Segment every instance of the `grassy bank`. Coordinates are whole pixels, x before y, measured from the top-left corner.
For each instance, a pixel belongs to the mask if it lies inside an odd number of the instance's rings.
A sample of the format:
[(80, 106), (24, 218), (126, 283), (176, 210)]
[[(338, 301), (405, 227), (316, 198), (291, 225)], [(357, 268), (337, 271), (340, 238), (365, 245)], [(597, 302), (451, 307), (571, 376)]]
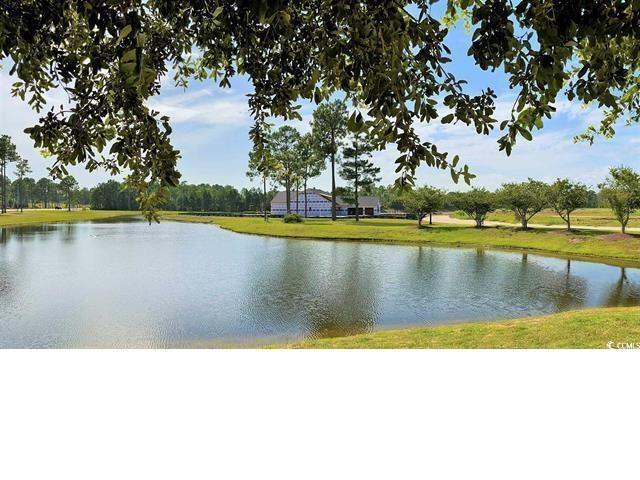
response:
[(279, 219), (275, 219), (265, 222), (260, 218), (234, 217), (207, 217), (183, 215), (164, 215), (165, 219), (202, 223), (214, 223), (235, 232), (283, 237), (321, 239), (372, 241), (412, 244), (435, 244), (449, 246), (461, 246), (510, 249), (522, 249), (544, 253), (577, 256), (588, 258), (640, 263), (640, 237), (631, 235), (624, 236), (604, 232), (592, 231), (566, 232), (561, 230), (555, 231), (541, 229), (524, 231), (508, 227), (492, 227), (480, 229), (467, 226), (442, 224), (420, 229), (416, 227), (416, 221), (388, 219), (366, 219), (359, 222), (352, 220), (342, 220), (335, 222), (325, 219), (308, 219), (302, 224), (286, 224)]
[(383, 331), (346, 337), (332, 338), (304, 341), (278, 347), (287, 348), (608, 348), (608, 342), (613, 342), (612, 347), (624, 348), (624, 343), (640, 343), (640, 307), (628, 307), (626, 308), (606, 308), (568, 312), (545, 316), (505, 321), (470, 323), (442, 326)]
[(7, 227), (36, 224), (98, 220), (113, 219), (121, 217), (130, 217), (140, 214), (136, 211), (125, 211), (81, 210), (69, 212), (65, 210), (39, 210), (26, 210), (23, 212), (9, 212), (5, 214), (0, 214), (0, 227)]
[[(619, 228), (620, 224), (615, 218), (611, 210), (607, 208), (590, 208), (586, 209), (579, 209), (571, 214), (571, 219), (572, 227), (589, 226), (608, 227)], [(530, 220), (530, 223), (544, 225), (565, 225), (565, 222), (551, 209), (544, 209)], [(515, 218), (513, 212), (505, 210), (500, 210), (489, 214), (487, 220), (509, 223), (520, 223)], [(631, 217), (628, 227), (640, 227), (640, 214), (636, 214)], [(456, 218), (467, 219), (469, 218), (459, 211), (453, 214)]]

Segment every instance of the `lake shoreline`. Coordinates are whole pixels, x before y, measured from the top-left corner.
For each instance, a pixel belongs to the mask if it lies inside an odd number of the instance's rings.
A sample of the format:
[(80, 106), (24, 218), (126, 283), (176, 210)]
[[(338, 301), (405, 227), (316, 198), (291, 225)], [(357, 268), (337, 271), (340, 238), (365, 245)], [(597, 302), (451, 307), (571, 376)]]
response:
[(0, 214), (0, 228), (12, 228), (24, 226), (34, 226), (55, 223), (68, 223), (92, 221), (127, 219), (138, 217), (142, 218), (141, 213), (137, 211), (103, 210), (73, 210), (70, 212), (65, 209), (60, 210), (48, 209), (29, 209), (22, 212), (9, 212), (5, 214)]
[[(213, 225), (228, 231), (236, 233), (266, 237), (324, 241), (347, 242), (374, 243), (386, 245), (419, 246), (428, 246), (444, 248), (477, 249), (538, 255), (547, 257), (604, 264), (619, 267), (626, 267), (635, 268), (640, 267), (640, 256), (635, 258), (612, 256), (581, 252), (561, 251), (531, 246), (509, 245), (498, 245), (479, 242), (455, 240), (435, 240), (422, 238), (407, 240), (368, 236), (344, 236), (325, 234), (321, 236), (305, 234), (304, 232), (261, 231), (246, 225), (233, 225), (234, 221), (248, 220), (255, 222), (255, 218), (233, 217), (215, 217), (193, 216), (181, 214), (170, 214), (162, 216), (165, 220), (189, 223), (197, 223)], [(522, 232), (515, 228), (503, 227), (485, 227), (479, 232), (504, 231), (511, 231), (519, 233), (534, 233), (540, 235), (548, 235), (554, 237), (559, 235), (558, 231), (537, 231), (533, 229), (529, 232)], [(463, 232), (467, 230), (475, 231), (474, 227), (458, 226), (452, 226)], [(272, 219), (266, 225), (282, 223), (281, 219)], [(415, 231), (427, 231), (438, 228), (436, 225)], [(599, 233), (588, 232), (596, 237), (606, 235), (606, 233)], [(293, 224), (294, 228), (305, 224)], [(640, 240), (636, 241), (640, 249)]]
[(270, 345), (264, 348), (289, 349), (395, 349), (399, 348), (416, 349), (570, 349), (614, 349), (639, 348), (633, 345), (640, 345), (640, 307), (602, 307), (538, 316), (486, 322), (468, 322), (445, 325), (378, 330), (370, 333), (341, 337), (304, 340), (290, 343)]

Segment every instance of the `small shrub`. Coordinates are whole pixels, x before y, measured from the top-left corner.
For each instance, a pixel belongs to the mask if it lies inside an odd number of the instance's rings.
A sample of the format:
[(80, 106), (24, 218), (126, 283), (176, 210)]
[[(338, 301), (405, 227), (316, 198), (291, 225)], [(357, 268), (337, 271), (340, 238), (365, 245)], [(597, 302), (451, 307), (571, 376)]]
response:
[(283, 219), (284, 223), (302, 223), (303, 221), (303, 217), (298, 214), (294, 213), (288, 213), (284, 215)]

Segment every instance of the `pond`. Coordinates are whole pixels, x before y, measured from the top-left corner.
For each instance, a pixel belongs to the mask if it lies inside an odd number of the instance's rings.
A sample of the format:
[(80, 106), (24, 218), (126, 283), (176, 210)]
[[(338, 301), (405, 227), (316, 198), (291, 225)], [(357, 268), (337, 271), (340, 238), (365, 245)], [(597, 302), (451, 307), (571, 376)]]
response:
[(587, 307), (634, 305), (640, 304), (640, 269), (534, 255), (484, 250), (281, 239), (237, 234), (210, 225), (164, 222), (158, 225), (130, 222), (58, 224), (0, 230), (0, 348), (40, 347), (192, 347), (254, 345), (299, 339), (354, 334), (378, 329), (519, 317)]

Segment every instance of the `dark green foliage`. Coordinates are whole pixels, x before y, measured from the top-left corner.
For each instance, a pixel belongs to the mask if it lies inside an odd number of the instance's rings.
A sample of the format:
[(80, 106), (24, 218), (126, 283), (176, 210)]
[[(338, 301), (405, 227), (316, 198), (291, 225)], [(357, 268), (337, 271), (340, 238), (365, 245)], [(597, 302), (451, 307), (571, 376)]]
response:
[(558, 179), (549, 187), (549, 202), (559, 216), (566, 222), (568, 231), (571, 229), (571, 213), (577, 209), (588, 206), (589, 195), (589, 191), (585, 185), (577, 182), (575, 184), (568, 179)]
[(498, 204), (502, 207), (512, 210), (524, 229), (528, 229), (528, 222), (532, 217), (550, 204), (549, 193), (549, 186), (545, 183), (537, 180), (529, 179), (527, 182), (503, 184), (501, 188), (496, 192)]
[(467, 192), (456, 192), (451, 195), (451, 199), (456, 208), (462, 211), (476, 222), (476, 227), (482, 227), (488, 214), (497, 208), (496, 195), (484, 188), (474, 188)]
[(0, 213), (6, 213), (9, 198), (8, 197), (9, 192), (8, 185), (10, 181), (7, 176), (7, 167), (10, 162), (15, 162), (19, 158), (17, 154), (15, 145), (14, 145), (10, 136), (6, 135), (0, 135), (0, 177), (1, 181), (0, 186)]
[(607, 179), (600, 186), (601, 193), (603, 197), (621, 225), (621, 232), (625, 233), (627, 225), (632, 212), (640, 208), (640, 175), (629, 167), (620, 166), (611, 168)]
[[(222, 87), (229, 87), (233, 76), (246, 75), (254, 87), (248, 103), (255, 122), (249, 133), (259, 153), (266, 142), (269, 116), (300, 120), (297, 101), (301, 98), (320, 103), (340, 91), (354, 108), (347, 125), (351, 132), (369, 132), (379, 149), (392, 142), (401, 153), (396, 161), (400, 184), (413, 183), (416, 168), (421, 164), (450, 169), (452, 178), (469, 182), (473, 175), (426, 139), (420, 138), (413, 126), (419, 122), (464, 123), (487, 135), (496, 122), (493, 90), (487, 89), (474, 95), (448, 69), (450, 49), (445, 44), (447, 29), (432, 11), (432, 0), (382, 2), (246, 0), (209, 2), (180, 0), (129, 1), (3, 0), (0, 10), (0, 60), (7, 59), (9, 73), (14, 76), (13, 93), (41, 112), (48, 89), (63, 89), (70, 104), (44, 111), (38, 124), (27, 130), (37, 147), (46, 148), (56, 159), (52, 172), (58, 179), (67, 175), (67, 165), (84, 164), (90, 171), (101, 167), (112, 173), (129, 172), (129, 184), (139, 191), (139, 206), (153, 217), (153, 208), (163, 202), (168, 187), (179, 184), (178, 152), (171, 143), (169, 119), (148, 108), (147, 100), (160, 92), (160, 79), (173, 68), (176, 83), (185, 86), (189, 79), (212, 80)], [(612, 135), (616, 119), (626, 115), (631, 122), (640, 119), (637, 83), (640, 12), (636, 1), (448, 0), (448, 19), (466, 16), (472, 28), (469, 53), (481, 69), (503, 68), (517, 97), (510, 116), (499, 125), (506, 132), (498, 144), (509, 155), (518, 136), (528, 140), (554, 112), (557, 98), (565, 88), (568, 98), (585, 103), (594, 102), (607, 110), (602, 125), (587, 132), (587, 140), (597, 133)]]
[(283, 126), (268, 135), (266, 145), (263, 151), (266, 151), (267, 159), (271, 159), (275, 164), (274, 178), (285, 188), (286, 198), (286, 206), (287, 212), (291, 212), (291, 190), (301, 178), (301, 167), (298, 154), (298, 147), (301, 137), (300, 133), (294, 128), (289, 126)]
[(74, 177), (70, 175), (66, 175), (60, 182), (59, 187), (64, 194), (66, 198), (67, 208), (71, 212), (72, 204), (76, 198), (79, 188), (78, 183)]
[(440, 189), (424, 186), (407, 191), (402, 198), (405, 211), (414, 215), (418, 220), (418, 228), (422, 227), (422, 220), (429, 214), (429, 224), (432, 225), (432, 215), (442, 208), (444, 204), (446, 192)]
[(16, 159), (16, 165), (14, 174), (18, 179), (13, 183), (16, 187), (16, 198), (18, 202), (17, 207), (22, 211), (24, 206), (25, 198), (28, 194), (28, 184), (24, 181), (27, 174), (32, 172), (27, 159), (24, 159), (18, 156)]
[(90, 204), (92, 209), (99, 210), (138, 210), (138, 205), (135, 199), (136, 194), (134, 190), (126, 187), (122, 184), (114, 180), (110, 180), (99, 184), (90, 190)]
[[(182, 183), (170, 190), (166, 200), (162, 206), (163, 210), (195, 212), (256, 212), (261, 210), (263, 203), (262, 192), (257, 188), (244, 188), (238, 190), (231, 186), (201, 184), (197, 185)], [(116, 181), (111, 180), (100, 184), (90, 190), (90, 203), (92, 209), (105, 210), (137, 210), (139, 207), (136, 201), (136, 193), (134, 189)], [(267, 205), (271, 201), (274, 191), (267, 191)]]
[(294, 213), (288, 213), (284, 215), (283, 219), (284, 223), (301, 223), (303, 222), (303, 218), (301, 215)]

